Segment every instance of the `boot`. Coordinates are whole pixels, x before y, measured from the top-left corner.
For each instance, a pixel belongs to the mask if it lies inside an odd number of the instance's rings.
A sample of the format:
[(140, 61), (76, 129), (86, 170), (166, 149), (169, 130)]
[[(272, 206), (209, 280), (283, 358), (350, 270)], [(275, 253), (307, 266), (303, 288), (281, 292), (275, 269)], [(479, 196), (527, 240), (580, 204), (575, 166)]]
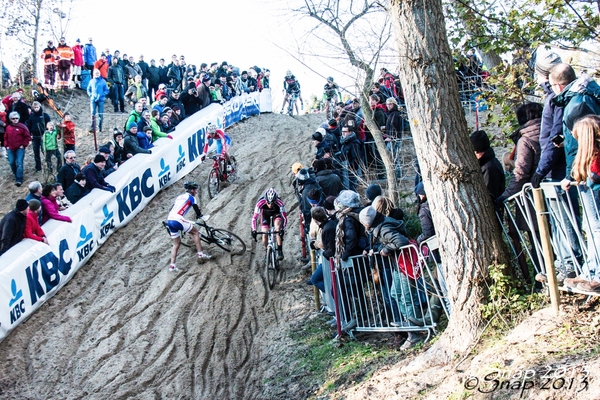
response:
[(429, 298), (430, 308), (427, 312), (423, 318), (417, 318), (409, 317), (408, 320), (414, 325), (421, 326), (428, 325), (432, 325), (433, 323), (437, 323), (443, 311), (443, 310), (439, 296), (433, 295)]

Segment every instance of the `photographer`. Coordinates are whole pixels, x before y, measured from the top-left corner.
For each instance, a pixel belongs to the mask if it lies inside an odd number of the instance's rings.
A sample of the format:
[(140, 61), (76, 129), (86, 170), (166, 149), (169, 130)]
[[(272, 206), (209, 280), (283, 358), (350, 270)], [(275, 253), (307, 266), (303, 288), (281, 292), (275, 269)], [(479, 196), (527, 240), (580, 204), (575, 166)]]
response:
[(189, 116), (200, 110), (202, 107), (202, 103), (200, 98), (199, 98), (197, 90), (193, 82), (188, 88), (186, 92), (182, 93), (180, 99), (183, 104), (186, 117)]

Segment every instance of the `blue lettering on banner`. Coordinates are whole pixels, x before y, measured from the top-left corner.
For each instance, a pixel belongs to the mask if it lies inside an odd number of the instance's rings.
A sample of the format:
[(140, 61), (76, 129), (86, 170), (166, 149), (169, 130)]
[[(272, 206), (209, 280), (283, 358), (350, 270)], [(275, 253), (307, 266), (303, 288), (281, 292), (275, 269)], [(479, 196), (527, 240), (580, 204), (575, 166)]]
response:
[(164, 158), (161, 158), (160, 163), (161, 170), (158, 175), (159, 181), (159, 188), (161, 188), (165, 186), (170, 180), (171, 179), (170, 166), (166, 164)]
[(16, 280), (12, 279), (11, 284), (11, 291), (13, 298), (9, 302), (9, 308), (11, 308), (10, 315), (10, 321), (11, 325), (15, 323), (25, 312), (25, 304), (23, 299), (22, 290), (17, 290)]
[(22, 290), (17, 290), (16, 280), (12, 279), (11, 284), (11, 292), (13, 297), (10, 301), (9, 303), (9, 307), (12, 307), (14, 303), (18, 301), (22, 296)]
[(79, 263), (88, 256), (90, 255), (93, 249), (93, 236), (92, 232), (87, 232), (85, 226), (81, 224), (80, 231), (80, 241), (78, 242), (76, 251), (77, 253)]
[(107, 236), (110, 231), (110, 230), (115, 228), (114, 220), (113, 215), (114, 217), (114, 212), (108, 210), (108, 206), (104, 204), (103, 210), (104, 218), (101, 224), (100, 231), (100, 238), (103, 238)]
[(178, 173), (179, 171), (185, 167), (185, 152), (183, 152), (182, 144), (181, 146), (180, 144), (178, 149), (179, 155), (176, 162), (177, 162), (176, 172)]
[[(29, 288), (31, 304), (32, 306), (37, 302), (38, 298), (43, 296), (59, 284), (60, 278), (59, 271), (64, 277), (71, 271), (72, 259), (65, 260), (65, 255), (68, 255), (69, 247), (66, 239), (62, 239), (59, 244), (59, 251), (58, 258), (54, 253), (49, 252), (37, 260), (32, 263), (32, 265), (27, 267), (25, 271)], [(45, 288), (40, 284), (39, 279), (40, 271), (45, 284)]]
[(204, 137), (205, 127), (196, 132), (188, 138), (188, 145), (189, 161), (192, 162), (198, 157), (200, 153), (202, 153), (203, 148), (204, 144)]
[(117, 194), (116, 198), (118, 205), (118, 213), (119, 221), (122, 222), (140, 205), (144, 197), (148, 198), (153, 195), (155, 190), (153, 184), (149, 184), (149, 181), (152, 176), (151, 168), (148, 168), (143, 174), (141, 178), (136, 177), (128, 185), (123, 188), (121, 192)]

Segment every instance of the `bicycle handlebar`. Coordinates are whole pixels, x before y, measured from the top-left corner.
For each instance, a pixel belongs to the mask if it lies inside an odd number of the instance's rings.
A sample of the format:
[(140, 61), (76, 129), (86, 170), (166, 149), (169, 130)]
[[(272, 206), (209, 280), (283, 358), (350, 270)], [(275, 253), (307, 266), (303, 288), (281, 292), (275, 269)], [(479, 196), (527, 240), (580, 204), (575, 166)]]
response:
[(270, 232), (272, 231), (265, 232), (257, 231), (256, 233), (257, 235), (262, 234), (266, 235), (269, 234), (274, 233), (279, 234), (277, 233), (286, 232), (284, 231), (274, 231)]

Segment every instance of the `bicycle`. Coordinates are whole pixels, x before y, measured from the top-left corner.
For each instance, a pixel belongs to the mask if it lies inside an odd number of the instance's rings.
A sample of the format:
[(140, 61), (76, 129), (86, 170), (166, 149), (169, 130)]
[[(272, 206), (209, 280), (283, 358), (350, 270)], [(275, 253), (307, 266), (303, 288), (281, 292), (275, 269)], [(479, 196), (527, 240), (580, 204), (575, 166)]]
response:
[(299, 97), (299, 93), (297, 92), (292, 92), (294, 93), (290, 93), (288, 100), (288, 109), (287, 113), (290, 117), (291, 116), (293, 115), (294, 107), (296, 104)]
[(234, 182), (237, 178), (237, 163), (235, 157), (230, 155), (230, 164), (226, 166), (225, 158), (222, 154), (218, 154), (211, 157), (213, 160), (213, 165), (208, 178), (208, 192), (210, 200), (218, 194), (221, 185), (220, 182)]
[[(246, 245), (240, 237), (228, 230), (219, 228), (214, 228), (208, 225), (206, 221), (210, 216), (204, 216), (196, 221), (195, 222), (201, 241), (209, 245), (214, 244), (232, 255), (242, 255), (246, 250)], [(190, 235), (183, 233), (181, 235), (181, 244), (187, 247), (196, 247)], [(170, 237), (170, 231), (165, 220), (162, 223), (166, 229)]]
[(255, 232), (259, 235), (268, 235), (268, 242), (266, 250), (265, 261), (265, 271), (269, 287), (269, 289), (273, 289), (277, 281), (277, 277), (280, 271), (280, 263), (277, 257), (278, 250), (279, 248), (277, 242), (276, 235), (280, 233), (280, 231), (275, 231), (275, 228), (272, 223), (268, 232)]
[(327, 121), (331, 120), (335, 111), (336, 107), (336, 104), (335, 97), (331, 97), (333, 98), (327, 99), (327, 106), (328, 104), (327, 111), (327, 116), (326, 114)]

